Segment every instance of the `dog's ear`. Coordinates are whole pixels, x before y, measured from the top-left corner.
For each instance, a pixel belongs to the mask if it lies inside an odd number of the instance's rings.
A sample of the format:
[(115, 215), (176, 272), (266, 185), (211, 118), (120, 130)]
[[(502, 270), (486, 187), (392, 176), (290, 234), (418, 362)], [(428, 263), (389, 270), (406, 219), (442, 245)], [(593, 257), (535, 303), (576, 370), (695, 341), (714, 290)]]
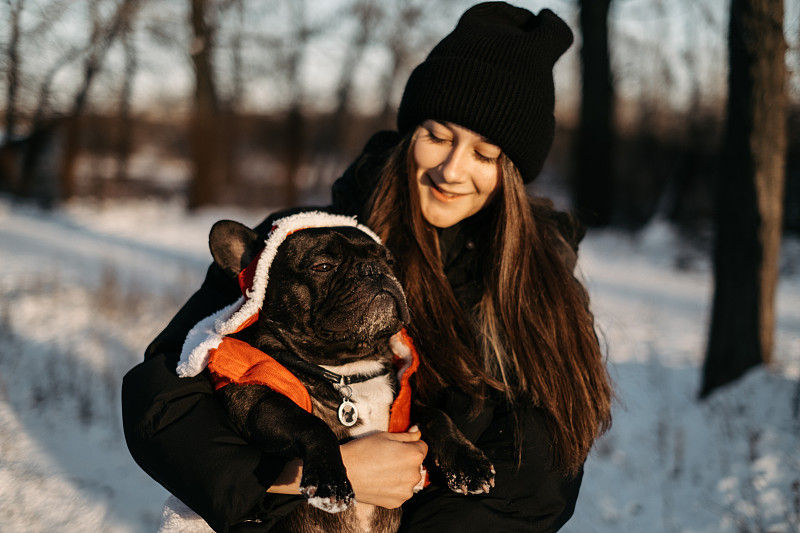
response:
[(221, 220), (212, 226), (209, 237), (209, 246), (215, 263), (223, 269), (230, 277), (235, 277), (252, 262), (263, 247), (264, 242), (255, 231), (240, 223), (228, 220)]

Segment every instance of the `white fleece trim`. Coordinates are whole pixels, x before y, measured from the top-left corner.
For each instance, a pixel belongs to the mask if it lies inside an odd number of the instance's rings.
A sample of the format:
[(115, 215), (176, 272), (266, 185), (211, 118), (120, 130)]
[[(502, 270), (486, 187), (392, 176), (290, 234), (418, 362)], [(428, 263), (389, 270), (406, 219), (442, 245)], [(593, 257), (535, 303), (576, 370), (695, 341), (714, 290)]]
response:
[(393, 353), (403, 361), (403, 366), (397, 370), (398, 379), (402, 378), (403, 374), (409, 369), (413, 361), (411, 350), (411, 347), (404, 342), (404, 337), (401, 333), (397, 333), (390, 338), (390, 347)]
[(165, 502), (162, 512), (161, 521), (159, 526), (158, 533), (214, 533), (210, 526), (198, 515), (175, 496), (170, 495)]
[(290, 233), (309, 228), (350, 226), (359, 229), (381, 245), (381, 240), (371, 229), (357, 222), (355, 217), (327, 213), (319, 211), (309, 211), (295, 214), (276, 220), (270, 233), (265, 242), (265, 246), (258, 257), (252, 287), (246, 291), (246, 295), (230, 305), (201, 320), (188, 333), (183, 345), (180, 360), (176, 369), (179, 377), (190, 377), (198, 375), (208, 364), (209, 352), (219, 346), (224, 336), (234, 333), (251, 317), (257, 314), (263, 306), (270, 268), (279, 247)]
[(179, 377), (192, 377), (198, 375), (208, 364), (210, 351), (216, 349), (221, 344), (224, 335), (220, 333), (219, 325), (230, 321), (230, 317), (244, 304), (246, 298), (240, 297), (236, 302), (199, 321), (188, 333), (183, 345), (180, 360), (176, 368), (177, 373)]

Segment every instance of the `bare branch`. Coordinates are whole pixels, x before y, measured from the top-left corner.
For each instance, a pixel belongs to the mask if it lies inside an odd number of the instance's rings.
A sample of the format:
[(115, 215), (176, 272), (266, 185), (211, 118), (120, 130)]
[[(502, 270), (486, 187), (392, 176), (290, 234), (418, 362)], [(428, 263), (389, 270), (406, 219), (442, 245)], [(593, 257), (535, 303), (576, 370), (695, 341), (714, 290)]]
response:
[(83, 82), (74, 99), (71, 115), (75, 116), (80, 114), (85, 104), (86, 98), (96, 75), (102, 67), (106, 54), (120, 32), (129, 22), (141, 5), (143, 0), (122, 0), (107, 22), (101, 21), (97, 9), (96, 1), (91, 2), (90, 7), (92, 14), (93, 26), (90, 39), (89, 52), (84, 64), (84, 71)]

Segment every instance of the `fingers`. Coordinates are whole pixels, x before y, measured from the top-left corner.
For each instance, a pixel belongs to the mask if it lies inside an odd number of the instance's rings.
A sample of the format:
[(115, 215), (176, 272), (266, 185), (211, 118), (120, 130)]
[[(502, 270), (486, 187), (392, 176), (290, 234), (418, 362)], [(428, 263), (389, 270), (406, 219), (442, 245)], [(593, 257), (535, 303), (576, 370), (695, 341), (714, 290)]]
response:
[(342, 457), (358, 501), (388, 508), (397, 508), (412, 496), (415, 486), (419, 486), (422, 476), (422, 463), (427, 453), (427, 444), (422, 440), (419, 430), (402, 433), (394, 433), (382, 432), (357, 439), (341, 445)]
[(387, 433), (386, 436), (391, 440), (402, 442), (413, 442), (421, 440), (421, 433), (417, 427), (418, 426), (414, 426), (408, 430), (410, 431), (398, 433)]
[(428, 446), (422, 439), (422, 435), (418, 428), (414, 425), (408, 432), (398, 433), (386, 433), (385, 435), (387, 439), (397, 442), (413, 445), (421, 455), (419, 459), (420, 464), (427, 454)]

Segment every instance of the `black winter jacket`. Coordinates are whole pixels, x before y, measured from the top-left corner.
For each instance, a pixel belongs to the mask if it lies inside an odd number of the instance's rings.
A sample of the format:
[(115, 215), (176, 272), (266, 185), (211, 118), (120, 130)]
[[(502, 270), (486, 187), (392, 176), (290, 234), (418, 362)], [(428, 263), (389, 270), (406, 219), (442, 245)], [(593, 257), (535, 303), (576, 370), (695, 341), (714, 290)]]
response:
[[(194, 323), (236, 300), (240, 294), (237, 283), (212, 264), (202, 286), (147, 349), (144, 362), (133, 368), (123, 379), (122, 404), (125, 435), (131, 455), (149, 475), (201, 515), (218, 532), (266, 531), (303, 499), (298, 496), (271, 495), (266, 492), (289, 458), (264, 453), (247, 443), (232, 426), (206, 377), (177, 378), (175, 370), (184, 338)], [(405, 504), (401, 532), (554, 532), (572, 516), (582, 477), (566, 478), (552, 467), (549, 437), (543, 412), (534, 406), (515, 406), (522, 438), (522, 460), (518, 467), (514, 441), (515, 416), (501, 399), (489, 399), (477, 417), (468, 418), (469, 398), (457, 390), (449, 389), (439, 397), (438, 406), (448, 413), (468, 438), (488, 454), (497, 469), (496, 485), (489, 494), (462, 496), (434, 483)], [(440, 234), (445, 271), (460, 304), (467, 310), (478, 300), (483, 284), (475, 265), (486, 241), (479, 214)], [(325, 209), (342, 214), (360, 214), (377, 180), (386, 153), (398, 140), (395, 132), (382, 132), (371, 139), (362, 155), (333, 186), (333, 205)], [(269, 216), (256, 230), (265, 236), (275, 218), (286, 215), (286, 211)], [(576, 242), (581, 236), (569, 234)]]

